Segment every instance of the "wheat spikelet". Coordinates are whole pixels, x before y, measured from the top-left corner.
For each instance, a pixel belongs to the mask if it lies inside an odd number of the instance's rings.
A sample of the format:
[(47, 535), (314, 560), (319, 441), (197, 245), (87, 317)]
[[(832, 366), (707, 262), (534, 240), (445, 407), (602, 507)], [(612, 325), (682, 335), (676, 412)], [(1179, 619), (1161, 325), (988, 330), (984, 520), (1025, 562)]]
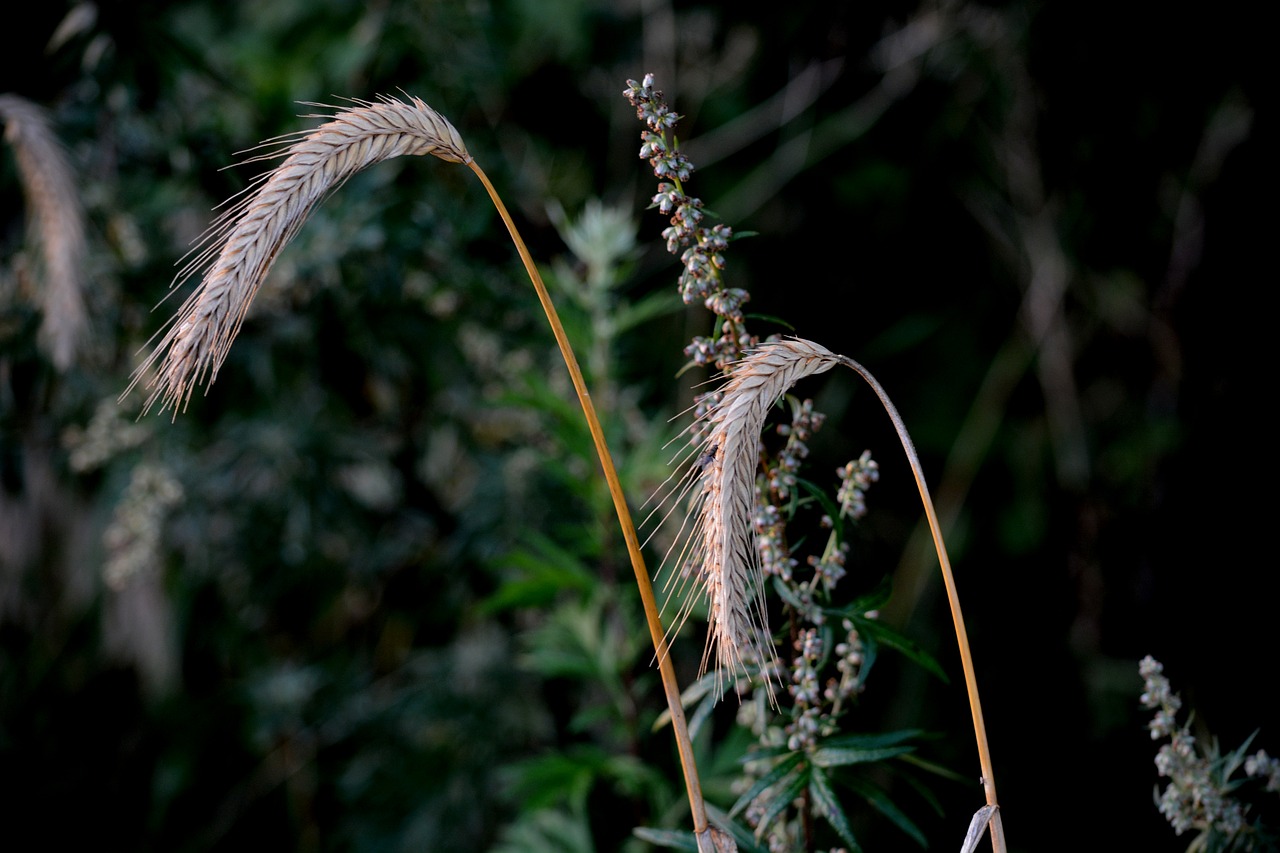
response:
[(283, 247), (297, 234), (313, 208), (354, 174), (371, 165), (401, 155), (433, 155), (450, 162), (468, 163), (472, 160), (457, 130), (442, 116), (417, 97), (407, 102), (384, 96), (378, 102), (352, 101), (356, 105), (330, 116), (306, 116), (331, 119), (311, 132), (302, 131), (267, 141), (256, 149), (265, 151), (243, 162), (286, 157), (276, 168), (255, 180), (231, 207), (221, 214), (197, 245), (193, 258), (174, 279), (175, 285), (203, 269), (202, 283), (177, 312), (156, 348), (137, 369), (125, 395), (145, 377), (151, 390), (143, 411), (147, 411), (157, 402), (176, 411), (185, 407), (195, 387), (207, 377), (212, 384), (243, 321), (251, 301)]
[(40, 261), (43, 282), (38, 296), (42, 317), (39, 340), (56, 367), (64, 371), (71, 366), (84, 340), (89, 324), (85, 305), (83, 271), (88, 252), (83, 211), (68, 158), (54, 132), (48, 114), (39, 106), (13, 94), (2, 94), (0, 98), (0, 121), (5, 125), (5, 138), (13, 149), (18, 173), (29, 208), (31, 230), (40, 248)]
[[(717, 672), (735, 674), (758, 668), (772, 697), (771, 675), (775, 655), (767, 622), (762, 571), (756, 543), (754, 518), (756, 473), (759, 464), (761, 433), (769, 410), (800, 378), (829, 370), (842, 359), (814, 342), (794, 338), (762, 343), (736, 363), (719, 392), (719, 400), (691, 428), (703, 436), (697, 448), (687, 454), (677, 496), (692, 492), (689, 513), (665, 561), (671, 569), (693, 568), (709, 603), (709, 632), (702, 662), (705, 670), (713, 652)], [(677, 625), (686, 617), (693, 600), (685, 599)], [(668, 587), (676, 576), (688, 577), (688, 571), (673, 571), (668, 578)]]

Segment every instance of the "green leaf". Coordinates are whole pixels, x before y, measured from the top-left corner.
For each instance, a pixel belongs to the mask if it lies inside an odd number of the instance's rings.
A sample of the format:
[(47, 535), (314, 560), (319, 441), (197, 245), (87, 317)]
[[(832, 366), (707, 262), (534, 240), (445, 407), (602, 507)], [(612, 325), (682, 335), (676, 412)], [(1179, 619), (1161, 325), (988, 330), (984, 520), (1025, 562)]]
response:
[(791, 332), (795, 331), (794, 325), (777, 316), (760, 313), (750, 312), (745, 314), (746, 319), (757, 320), (767, 323), (772, 323), (782, 327)]
[(786, 755), (789, 756), (795, 754), (784, 744), (762, 746), (744, 755), (740, 761), (745, 764), (764, 761)]
[(566, 801), (578, 809), (584, 809), (589, 793), (598, 785), (607, 784), (624, 793), (631, 794), (660, 789), (664, 783), (658, 772), (633, 755), (615, 754), (596, 746), (583, 744), (515, 764), (511, 767), (513, 796), (523, 801), (525, 810), (536, 810), (553, 806)]
[(507, 829), (494, 849), (494, 853), (594, 853), (589, 822), (581, 817), (557, 810), (546, 809), (525, 816)]
[(706, 806), (709, 822), (713, 825), (732, 836), (738, 847), (739, 853), (769, 853), (766, 848), (759, 846), (753, 834), (739, 823), (733, 820), (724, 812), (709, 802)]
[[(712, 671), (705, 674), (683, 690), (681, 694), (681, 705), (686, 709), (709, 696), (713, 698), (717, 684), (722, 676), (719, 672)], [(655, 731), (669, 724), (671, 719), (670, 709), (668, 708), (661, 713), (655, 721), (652, 728)]]
[(822, 746), (844, 749), (877, 749), (882, 747), (898, 745), (910, 740), (920, 737), (924, 734), (923, 730), (913, 728), (880, 733), (859, 734), (861, 733), (848, 734), (830, 738), (822, 741)]
[(828, 781), (825, 773), (819, 768), (814, 767), (810, 775), (810, 794), (812, 802), (822, 816), (834, 829), (851, 852), (856, 853), (862, 849), (854, 837), (847, 817)]
[(624, 332), (649, 320), (674, 313), (684, 306), (676, 292), (663, 290), (652, 294), (637, 301), (619, 307), (614, 316), (615, 330), (619, 333)]
[(865, 618), (866, 613), (880, 609), (891, 599), (892, 589), (891, 579), (887, 575), (879, 581), (876, 587), (856, 599), (845, 608), (841, 610), (842, 615), (849, 617), (856, 616)]
[[(903, 756), (903, 761), (924, 771), (948, 780), (963, 783), (970, 782), (970, 777), (933, 762), (921, 758), (915, 754)], [(915, 786), (923, 795), (932, 800), (928, 787), (916, 780), (909, 774), (903, 774), (906, 779)]]
[(828, 490), (821, 487), (808, 479), (797, 477), (796, 484), (799, 490), (807, 491), (821, 506), (823, 513), (834, 521), (839, 518), (839, 505), (832, 499)]
[(874, 633), (860, 633), (863, 647), (862, 654), (863, 659), (858, 671), (857, 681), (860, 686), (865, 686), (879, 656), (881, 644)]
[(849, 616), (859, 631), (898, 651), (937, 677), (945, 684), (949, 684), (950, 680), (941, 666), (929, 653), (912, 641), (892, 628), (877, 620), (869, 619), (864, 616)]
[(631, 667), (645, 647), (643, 637), (635, 631), (618, 630), (614, 620), (626, 617), (610, 607), (609, 591), (602, 587), (589, 600), (564, 602), (551, 613), (545, 622), (527, 633), (524, 638), (525, 650), (521, 659), (523, 664), (546, 676), (576, 678), (594, 682), (606, 690), (615, 702), (626, 703), (626, 689), (623, 684), (623, 673)]
[(1228, 791), (1233, 790), (1245, 782), (1245, 777), (1233, 781), (1231, 778), (1244, 763), (1247, 752), (1260, 730), (1254, 730), (1237, 749), (1221, 758), (1217, 761), (1220, 782), (1224, 784)]
[(881, 761), (914, 751), (916, 746), (907, 742), (919, 736), (921, 732), (918, 728), (885, 733), (844, 735), (823, 740), (813, 754), (813, 762), (823, 768)]
[(928, 847), (926, 838), (918, 826), (897, 807), (883, 790), (866, 780), (841, 777), (840, 782), (844, 786), (855, 792), (892, 823), (923, 847)]
[(820, 748), (813, 753), (813, 763), (820, 767), (834, 767), (882, 761), (913, 751), (915, 746), (898, 746), (871, 750), (857, 749), (844, 749)]
[(780, 789), (769, 791), (760, 797), (763, 808), (756, 830), (756, 838), (763, 837), (773, 823), (807, 787), (811, 766), (806, 763), (800, 767)]
[(696, 738), (702, 727), (709, 718), (718, 703), (714, 694), (707, 694), (689, 717), (687, 725), (688, 734), (691, 739)]
[(761, 778), (745, 793), (739, 798), (730, 811), (730, 817), (734, 817), (749, 805), (768, 789), (778, 783), (801, 764), (804, 756), (800, 753), (792, 753), (783, 759)]
[(773, 576), (772, 580), (775, 591), (784, 602), (798, 611), (804, 612), (806, 608), (804, 604), (781, 579)]
[(631, 831), (634, 836), (655, 846), (697, 853), (697, 843), (695, 835), (691, 832), (685, 831), (653, 829), (642, 827), (636, 827)]
[(548, 537), (535, 531), (526, 533), (527, 547), (504, 556), (494, 568), (508, 570), (513, 576), (502, 583), (498, 590), (480, 604), (480, 612), (487, 615), (518, 607), (544, 607), (565, 590), (587, 591), (598, 582), (578, 555), (567, 550)]

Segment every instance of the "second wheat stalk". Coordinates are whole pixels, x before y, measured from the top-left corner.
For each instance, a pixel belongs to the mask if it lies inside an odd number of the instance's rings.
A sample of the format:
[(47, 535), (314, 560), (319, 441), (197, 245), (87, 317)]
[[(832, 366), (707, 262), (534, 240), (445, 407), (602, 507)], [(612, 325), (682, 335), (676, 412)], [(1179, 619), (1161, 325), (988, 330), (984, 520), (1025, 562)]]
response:
[(999, 853), (1005, 849), (991, 758), (968, 638), (948, 554), (919, 459), (902, 418), (879, 382), (860, 363), (801, 338), (764, 342), (736, 363), (721, 390), (719, 401), (703, 417), (699, 475), (695, 479), (689, 541), (679, 553), (700, 568), (702, 585), (709, 601), (711, 628), (708, 642), (714, 645), (717, 668), (742, 672), (747, 662), (768, 662), (774, 658), (762, 600), (763, 584), (752, 522), (755, 474), (759, 455), (761, 429), (769, 409), (800, 379), (842, 365), (855, 371), (871, 386), (893, 423), (912, 470), (934, 542), (951, 611), (974, 727), (986, 804), (974, 818), (971, 837), (990, 827), (994, 849)]

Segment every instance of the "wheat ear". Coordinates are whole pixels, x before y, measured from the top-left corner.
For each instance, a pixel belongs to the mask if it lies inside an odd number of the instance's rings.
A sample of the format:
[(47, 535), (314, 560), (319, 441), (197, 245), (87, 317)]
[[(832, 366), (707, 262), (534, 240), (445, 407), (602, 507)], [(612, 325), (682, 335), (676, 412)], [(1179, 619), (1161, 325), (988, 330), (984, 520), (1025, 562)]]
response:
[(316, 206), (355, 173), (373, 164), (401, 155), (433, 155), (450, 162), (467, 163), (472, 160), (458, 132), (444, 117), (416, 97), (407, 102), (385, 96), (375, 102), (353, 100), (354, 107), (341, 110), (313, 131), (285, 135), (264, 143), (246, 163), (286, 156), (282, 164), (259, 178), (207, 230), (187, 264), (175, 278), (174, 285), (204, 269), (203, 280), (176, 315), (156, 348), (137, 370), (125, 394), (144, 378), (151, 391), (143, 412), (159, 401), (162, 408), (184, 409), (195, 387), (206, 378), (212, 384), (242, 323), (251, 302), (282, 248), (295, 236)]
[[(735, 364), (721, 389), (719, 401), (702, 417), (702, 453), (692, 464), (702, 468), (697, 476), (692, 511), (696, 516), (681, 562), (689, 555), (697, 566), (710, 606), (709, 644), (714, 644), (717, 667), (740, 672), (748, 662), (759, 662), (767, 680), (769, 671), (762, 665), (774, 657), (763, 600), (764, 586), (752, 520), (761, 431), (767, 411), (801, 378), (842, 365), (854, 370), (871, 386), (894, 425), (913, 472), (937, 552), (951, 611), (971, 708), (990, 823), (995, 837), (999, 819), (994, 777), (969, 644), (949, 559), (919, 459), (901, 416), (878, 381), (862, 364), (807, 340), (793, 338), (760, 344)], [(1002, 834), (996, 844), (997, 850), (1004, 849)]]
[(353, 101), (357, 107), (341, 111), (313, 132), (293, 134), (263, 144), (270, 150), (246, 162), (286, 155), (284, 162), (250, 187), (250, 192), (219, 218), (202, 241), (199, 253), (174, 282), (182, 280), (197, 269), (208, 268), (198, 290), (185, 302), (157, 347), (136, 371), (125, 395), (159, 364), (146, 384), (153, 389), (145, 408), (160, 400), (161, 407), (184, 408), (195, 386), (206, 378), (212, 383), (253, 297), (279, 251), (299, 231), (310, 209), (359, 169), (400, 154), (431, 154), (450, 162), (467, 164), (483, 184), (511, 236), (546, 315), (574, 385), (606, 479), (632, 563), (655, 650), (693, 818), (699, 853), (714, 853), (725, 836), (709, 824), (674, 671), (641, 548), (600, 423), (574, 353), (541, 276), (498, 193), (448, 121), (416, 97), (406, 103), (386, 96), (377, 102)]
[(705, 669), (713, 649), (717, 672), (746, 673), (751, 665), (759, 668), (772, 700), (772, 668), (776, 657), (767, 623), (763, 580), (754, 527), (755, 487), (763, 425), (771, 407), (801, 378), (831, 369), (839, 363), (838, 356), (812, 342), (790, 339), (761, 345), (734, 365), (715, 406), (708, 410), (702, 425), (702, 452), (693, 464), (701, 466), (700, 486), (695, 493), (691, 549), (698, 557), (694, 562), (709, 603), (709, 633), (703, 663)]
[(88, 252), (84, 214), (67, 154), (54, 132), (47, 112), (39, 106), (13, 94), (2, 94), (0, 98), (0, 120), (5, 126), (5, 138), (13, 149), (19, 178), (28, 204), (32, 232), (39, 246), (44, 281), (38, 293), (41, 312), (40, 341), (55, 366), (64, 371), (70, 367), (83, 344), (89, 324), (84, 298), (83, 271)]

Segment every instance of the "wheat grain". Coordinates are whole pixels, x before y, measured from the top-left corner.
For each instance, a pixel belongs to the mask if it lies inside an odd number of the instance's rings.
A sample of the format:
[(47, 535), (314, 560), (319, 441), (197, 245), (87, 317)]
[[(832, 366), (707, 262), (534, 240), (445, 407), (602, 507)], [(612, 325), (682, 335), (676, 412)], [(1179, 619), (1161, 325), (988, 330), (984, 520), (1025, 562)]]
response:
[(48, 113), (39, 106), (13, 94), (2, 94), (0, 98), (0, 120), (5, 126), (5, 138), (13, 149), (19, 178), (28, 203), (32, 234), (39, 246), (42, 285), (37, 293), (42, 315), (39, 340), (56, 368), (64, 371), (70, 367), (84, 343), (89, 324), (84, 298), (84, 267), (87, 256), (87, 241), (83, 210), (67, 154), (55, 135)]
[[(158, 345), (137, 369), (125, 395), (143, 379), (151, 390), (143, 412), (159, 401), (162, 408), (184, 409), (195, 387), (206, 378), (212, 384), (243, 321), (251, 301), (283, 247), (297, 234), (313, 208), (354, 174), (371, 165), (401, 155), (430, 154), (450, 162), (468, 163), (472, 160), (456, 128), (418, 97), (406, 101), (384, 96), (375, 102), (353, 100), (356, 106), (327, 115), (305, 116), (331, 119), (314, 130), (288, 134), (263, 143), (245, 163), (285, 157), (277, 167), (255, 180), (231, 207), (221, 214), (197, 244), (190, 261), (174, 279), (174, 286), (204, 269), (201, 283), (169, 323)], [(323, 104), (308, 105), (338, 110)]]
[[(775, 654), (768, 626), (763, 579), (754, 526), (755, 488), (762, 430), (769, 410), (800, 378), (832, 369), (842, 358), (811, 341), (794, 338), (763, 343), (734, 364), (715, 404), (689, 429), (703, 436), (698, 447), (687, 456), (676, 498), (691, 487), (693, 494), (688, 516), (665, 562), (672, 571), (667, 580), (689, 574), (675, 570), (692, 565), (709, 602), (709, 632), (702, 665), (705, 670), (713, 654), (717, 672), (747, 675), (752, 667), (762, 674), (771, 698)], [(677, 626), (687, 616), (693, 600), (685, 600)]]

